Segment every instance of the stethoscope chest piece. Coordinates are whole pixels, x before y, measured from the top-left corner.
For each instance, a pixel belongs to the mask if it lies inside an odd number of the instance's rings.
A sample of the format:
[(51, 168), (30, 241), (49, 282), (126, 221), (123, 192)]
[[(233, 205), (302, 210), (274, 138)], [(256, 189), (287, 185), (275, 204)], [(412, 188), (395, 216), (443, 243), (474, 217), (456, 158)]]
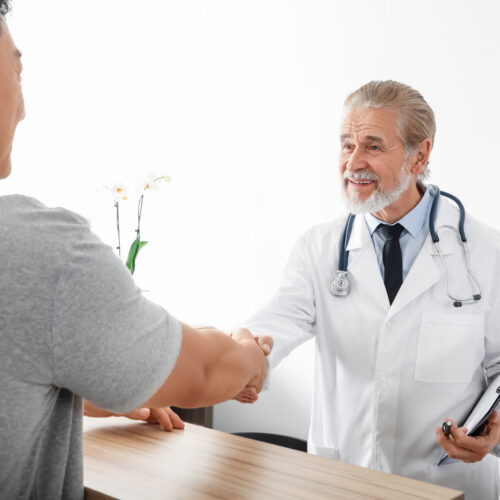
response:
[(336, 277), (332, 281), (330, 284), (330, 290), (333, 295), (338, 296), (347, 296), (350, 291), (351, 287), (350, 282), (347, 276), (347, 271), (337, 271)]

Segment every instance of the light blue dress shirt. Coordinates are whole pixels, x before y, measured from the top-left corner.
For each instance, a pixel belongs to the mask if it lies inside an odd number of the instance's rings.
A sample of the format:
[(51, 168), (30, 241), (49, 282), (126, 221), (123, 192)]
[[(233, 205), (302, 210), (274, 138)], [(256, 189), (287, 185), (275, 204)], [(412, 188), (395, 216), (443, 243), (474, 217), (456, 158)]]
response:
[[(403, 280), (405, 279), (429, 232), (429, 215), (435, 192), (432, 187), (424, 186), (426, 190), (421, 200), (413, 209), (400, 219), (391, 225), (401, 224), (404, 228), (399, 240), (402, 254), (403, 272)], [(384, 222), (367, 212), (364, 216), (369, 230), (374, 247), (379, 267), (382, 277), (384, 277), (383, 252), (383, 248), (385, 241), (381, 234), (376, 230), (379, 224)]]

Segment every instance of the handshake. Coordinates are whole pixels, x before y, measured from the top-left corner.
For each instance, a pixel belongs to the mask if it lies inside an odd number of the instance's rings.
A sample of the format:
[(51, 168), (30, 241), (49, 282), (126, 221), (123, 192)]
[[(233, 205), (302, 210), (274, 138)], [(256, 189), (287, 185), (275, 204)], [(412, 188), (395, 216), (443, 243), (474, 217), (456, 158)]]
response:
[[(253, 336), (250, 331), (244, 328), (239, 328), (229, 334), (231, 338), (249, 349), (255, 349), (256, 345), (264, 356), (260, 356), (260, 361), (256, 375), (250, 380), (243, 390), (232, 398), (242, 403), (253, 403), (258, 399), (258, 395), (262, 389), (264, 381), (267, 375), (267, 365), (266, 358), (271, 352), (274, 344), (273, 339), (269, 336)], [(199, 330), (213, 330), (212, 328), (208, 329), (203, 328)]]
[(130, 418), (159, 424), (166, 430), (183, 427), (183, 423), (169, 407), (171, 405), (186, 408), (209, 406), (231, 399), (244, 403), (252, 403), (257, 400), (267, 374), (267, 356), (271, 353), (274, 343), (270, 336), (253, 336), (248, 329), (238, 328), (229, 335), (212, 327), (192, 328), (182, 323), (183, 335), (181, 349), (174, 368), (159, 390), (139, 408), (129, 413), (117, 413), (94, 406), (90, 401), (85, 401), (84, 411), (86, 416), (101, 417), (124, 415)]

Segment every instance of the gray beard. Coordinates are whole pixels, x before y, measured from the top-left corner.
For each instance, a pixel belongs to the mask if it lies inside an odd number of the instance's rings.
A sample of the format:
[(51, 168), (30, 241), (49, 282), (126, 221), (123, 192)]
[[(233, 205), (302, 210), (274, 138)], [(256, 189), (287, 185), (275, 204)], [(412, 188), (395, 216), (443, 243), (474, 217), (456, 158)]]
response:
[(342, 179), (342, 186), (341, 190), (345, 205), (350, 212), (354, 214), (369, 213), (379, 212), (394, 203), (408, 187), (411, 177), (409, 172), (406, 172), (406, 165), (403, 163), (402, 172), (394, 188), (386, 191), (376, 188), (366, 200), (361, 200), (356, 193), (348, 194), (346, 180)]

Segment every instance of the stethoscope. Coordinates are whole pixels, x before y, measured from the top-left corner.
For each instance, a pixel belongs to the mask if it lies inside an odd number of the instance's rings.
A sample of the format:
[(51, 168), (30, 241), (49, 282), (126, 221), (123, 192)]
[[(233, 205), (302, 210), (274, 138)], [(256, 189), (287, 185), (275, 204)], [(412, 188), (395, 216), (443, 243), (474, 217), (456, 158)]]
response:
[[(465, 210), (463, 205), (459, 199), (453, 195), (442, 191), (436, 186), (429, 186), (434, 189), (435, 195), (433, 199), (429, 216), (429, 227), (430, 233), (436, 252), (440, 258), (444, 274), (445, 293), (452, 300), (454, 307), (460, 307), (464, 304), (473, 304), (477, 302), (481, 299), (481, 290), (471, 271), (466, 237), (464, 228), (465, 222)], [(444, 196), (454, 201), (458, 206), (460, 213), (457, 234), (463, 250), (468, 276), (472, 284), (473, 293), (471, 298), (461, 299), (455, 297), (451, 295), (448, 289), (447, 269), (445, 263), (444, 258), (439, 245), (439, 237), (435, 228), (435, 222), (440, 196)], [(355, 218), (354, 214), (350, 213), (347, 218), (339, 243), (339, 249), (338, 268), (335, 277), (329, 287), (332, 294), (336, 296), (346, 296), (350, 293), (351, 285), (348, 276), (348, 257), (349, 253), (347, 247)]]

